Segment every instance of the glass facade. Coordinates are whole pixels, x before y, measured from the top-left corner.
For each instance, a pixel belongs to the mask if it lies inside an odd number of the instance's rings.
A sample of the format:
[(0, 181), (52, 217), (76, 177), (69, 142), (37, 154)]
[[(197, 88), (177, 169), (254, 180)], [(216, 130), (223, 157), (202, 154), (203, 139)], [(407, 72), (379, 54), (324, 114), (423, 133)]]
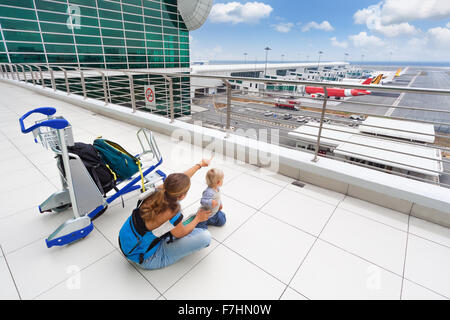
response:
[(159, 68), (189, 68), (189, 33), (178, 11), (176, 0), (13, 0), (0, 0), (0, 62), (13, 63), (43, 63), (112, 69)]
[[(27, 64), (37, 63), (57, 66), (88, 67), (106, 69), (154, 69), (189, 68), (189, 32), (177, 8), (177, 0), (0, 0), (0, 63)], [(189, 77), (174, 79), (174, 100), (176, 112), (180, 115), (190, 114)], [(112, 102), (129, 106), (130, 95), (125, 86), (128, 78), (124, 77), (115, 84), (110, 81)], [(152, 84), (152, 76), (134, 76), (134, 82), (137, 104), (144, 100), (143, 85)], [(161, 91), (156, 93), (157, 109), (159, 113), (166, 113), (168, 106), (168, 92), (165, 83)], [(100, 78), (85, 78), (89, 97), (98, 98), (102, 91), (96, 87)], [(56, 79), (57, 88), (65, 91), (63, 79)], [(79, 86), (79, 79), (70, 79), (71, 87)]]

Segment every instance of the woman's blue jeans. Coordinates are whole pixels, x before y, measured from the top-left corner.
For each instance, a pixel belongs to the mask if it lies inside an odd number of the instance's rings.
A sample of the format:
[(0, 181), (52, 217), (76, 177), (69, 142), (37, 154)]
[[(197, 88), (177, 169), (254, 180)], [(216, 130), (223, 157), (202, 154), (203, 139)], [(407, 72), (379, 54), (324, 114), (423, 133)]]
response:
[(211, 235), (209, 231), (205, 229), (195, 228), (191, 233), (182, 238), (174, 238), (173, 242), (167, 243), (167, 239), (162, 240), (154, 255), (150, 257), (141, 264), (140, 267), (151, 270), (164, 268), (174, 263), (184, 257), (204, 248), (209, 246), (211, 239)]

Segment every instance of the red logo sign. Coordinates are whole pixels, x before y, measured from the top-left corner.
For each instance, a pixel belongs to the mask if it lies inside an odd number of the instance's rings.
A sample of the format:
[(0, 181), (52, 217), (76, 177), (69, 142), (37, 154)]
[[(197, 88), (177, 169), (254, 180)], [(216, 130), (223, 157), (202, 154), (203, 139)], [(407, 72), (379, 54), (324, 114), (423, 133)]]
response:
[(148, 88), (145, 93), (145, 94), (147, 101), (151, 103), (154, 102), (154, 98), (155, 99), (153, 90), (150, 88)]

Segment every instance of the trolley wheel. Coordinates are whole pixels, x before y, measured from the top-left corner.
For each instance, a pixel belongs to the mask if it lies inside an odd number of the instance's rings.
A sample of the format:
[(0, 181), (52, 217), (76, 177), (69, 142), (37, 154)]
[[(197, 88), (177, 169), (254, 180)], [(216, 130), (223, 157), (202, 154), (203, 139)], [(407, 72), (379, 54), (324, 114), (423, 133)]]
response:
[(52, 209), (51, 208), (51, 212), (58, 213), (62, 212), (66, 210), (70, 207), (71, 207), (71, 204), (64, 204), (66, 205), (62, 205)]

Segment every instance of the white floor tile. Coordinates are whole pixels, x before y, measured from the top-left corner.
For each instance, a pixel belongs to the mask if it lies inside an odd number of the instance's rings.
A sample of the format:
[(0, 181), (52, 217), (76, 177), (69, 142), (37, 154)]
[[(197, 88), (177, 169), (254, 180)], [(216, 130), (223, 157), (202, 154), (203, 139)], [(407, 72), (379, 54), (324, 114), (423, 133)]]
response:
[(223, 186), (222, 189), (223, 194), (227, 195), (235, 199), (245, 203), (254, 208), (259, 209), (278, 193), (283, 189), (280, 186), (270, 183), (258, 178), (252, 176), (248, 174), (242, 174), (242, 175), (234, 179), (229, 183)]
[(421, 219), (411, 216), (409, 226), (409, 233), (413, 234), (418, 236), (438, 243), (446, 246), (450, 248), (450, 229)]
[(290, 184), (287, 187), (287, 189), (301, 193), (316, 199), (322, 201), (326, 202), (334, 206), (336, 206), (344, 199), (345, 195), (331, 190), (326, 189), (299, 181), (305, 184), (303, 188)]
[(31, 299), (47, 291), (54, 286), (68, 278), (69, 278), (74, 268), (82, 269), (95, 262), (114, 250), (107, 240), (94, 229), (86, 238), (72, 244), (62, 247), (47, 248), (43, 240), (37, 241), (8, 255), (7, 258), (10, 266), (20, 294), (23, 299)]
[(191, 299), (195, 300), (210, 299), (214, 300), (219, 299), (225, 300), (226, 299), (241, 300), (245, 299), (260, 300), (271, 300), (279, 298), (285, 287), (286, 286), (241, 257), (221, 245), (204, 259), (163, 295), (170, 300)]
[(275, 197), (261, 209), (261, 211), (279, 219), (300, 229), (317, 236), (321, 231), (336, 207), (327, 203), (288, 189), (285, 189)]
[(308, 300), (308, 299), (294, 290), (289, 287), (288, 287), (281, 297), (280, 300)]
[(37, 207), (34, 207), (4, 218), (0, 220), (0, 242), (6, 254), (23, 247), (38, 240), (46, 238), (58, 228), (61, 224), (70, 219), (73, 218), (73, 213), (72, 208), (60, 213), (40, 213)]
[(0, 202), (2, 205), (2, 209), (0, 212), (0, 219), (22, 211), (26, 209), (35, 208), (39, 208), (37, 207), (58, 189), (49, 182), (50, 181), (44, 180), (35, 184), (28, 185), (16, 190), (8, 191), (0, 193)]
[(113, 251), (112, 253), (77, 273), (78, 269), (74, 267), (70, 274), (69, 278), (43, 294), (37, 297), (37, 299), (55, 300), (133, 300), (137, 299), (154, 300), (160, 296), (160, 295), (151, 284), (146, 281), (132, 265), (117, 251)]
[(225, 241), (224, 244), (254, 263), (286, 284), (290, 281), (314, 242), (315, 238), (310, 235), (262, 213), (258, 213), (251, 218)]
[(2, 179), (5, 183), (0, 184), (0, 194), (5, 192), (18, 190), (18, 193), (24, 187), (34, 184), (37, 184), (48, 179), (34, 167), (27, 167), (20, 170), (12, 171), (3, 175), (2, 174)]
[(377, 265), (385, 268), (402, 276), (403, 270), (407, 234), (406, 233), (383, 224), (338, 208), (328, 223), (320, 237), (321, 238), (332, 243)]
[(431, 291), (404, 278), (402, 296), (402, 300), (446, 300), (446, 298)]
[(409, 236), (405, 268), (405, 278), (410, 280), (444, 296), (450, 299), (450, 248), (446, 247), (410, 234)]
[(342, 203), (338, 206), (341, 208), (352, 212), (369, 218), (391, 226), (400, 230), (407, 231), (408, 225), (408, 215), (364, 201), (354, 198), (350, 197), (346, 197)]
[(285, 187), (294, 181), (296, 181), (294, 179), (281, 175), (269, 170), (262, 168), (255, 167), (255, 170), (249, 170), (248, 173), (249, 174), (256, 177), (277, 185), (281, 187)]
[(216, 240), (212, 240), (209, 246), (192, 254), (185, 257), (173, 264), (165, 268), (156, 270), (147, 270), (139, 269), (139, 271), (159, 292), (163, 293), (166, 291), (186, 274), (186, 272), (189, 277), (189, 270), (202, 260), (206, 256), (212, 252), (219, 244)]
[(332, 299), (342, 300), (347, 299), (355, 299), (359, 300), (370, 299), (400, 299), (401, 281), (401, 277), (396, 275), (342, 250), (320, 240), (318, 240), (297, 273), (290, 285), (292, 287), (306, 296), (310, 299), (323, 299), (327, 300)]
[(0, 258), (0, 300), (18, 300), (19, 296), (10, 273), (10, 271), (7, 265), (5, 258), (1, 257)]

